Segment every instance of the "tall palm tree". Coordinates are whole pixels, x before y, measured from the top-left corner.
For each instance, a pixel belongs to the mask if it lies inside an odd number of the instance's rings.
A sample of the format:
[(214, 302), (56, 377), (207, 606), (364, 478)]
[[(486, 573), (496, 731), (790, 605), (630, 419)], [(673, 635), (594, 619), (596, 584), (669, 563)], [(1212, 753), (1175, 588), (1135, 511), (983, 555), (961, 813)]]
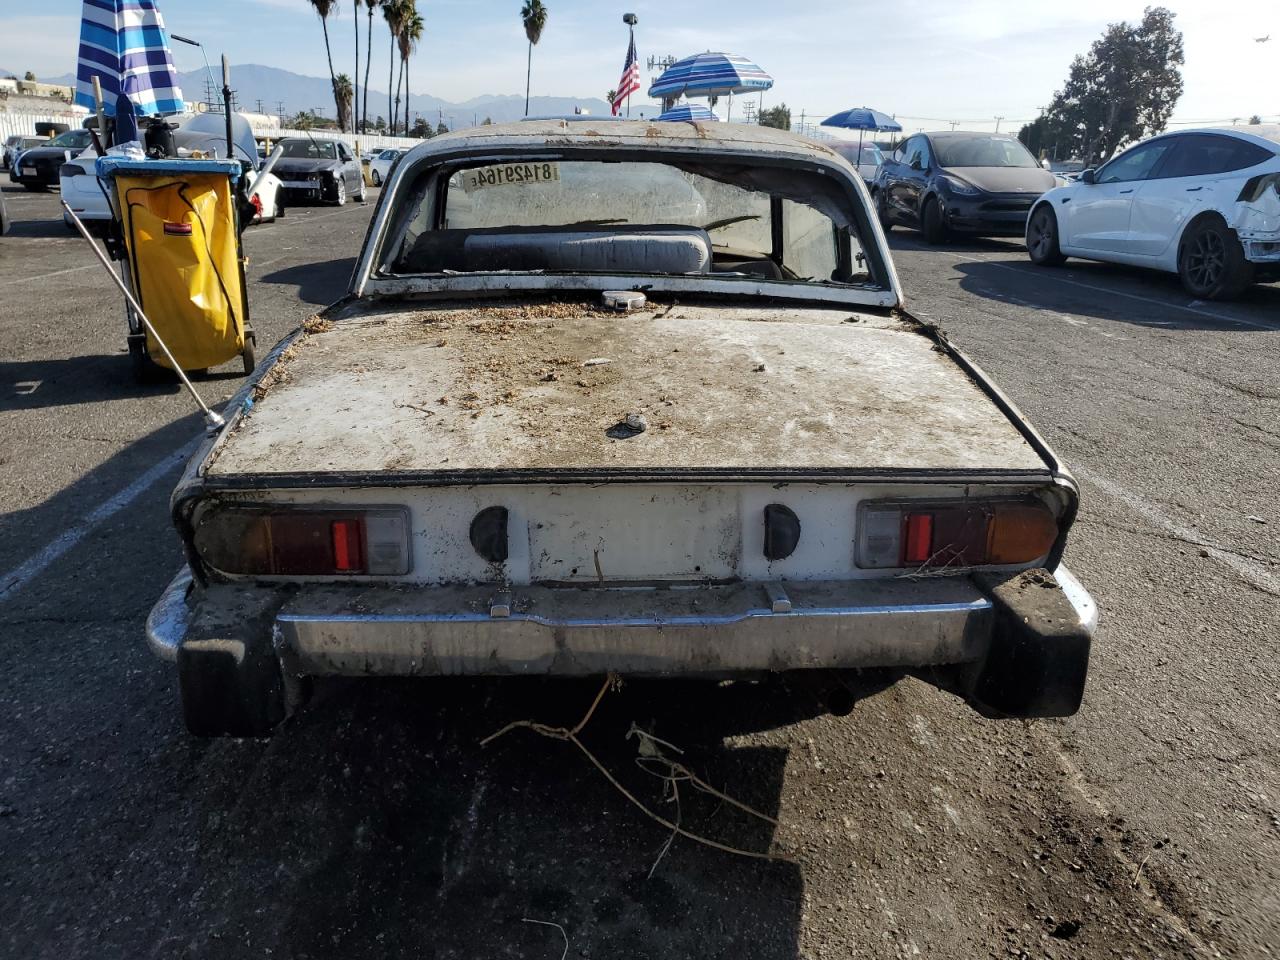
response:
[[(390, 35), (390, 48), (388, 82), (388, 114), (389, 122), (388, 131), (394, 133), (398, 115), (399, 91), (399, 78), (393, 79), (396, 47), (407, 13), (407, 0), (383, 0), (383, 13)], [(392, 99), (392, 87), (396, 88), (394, 109)]]
[(359, 52), (359, 17), (362, 0), (353, 0), (354, 7), (353, 16), (355, 47), (355, 68), (353, 74), (353, 109), (352, 126), (353, 132), (359, 133), (360, 129), (358, 108), (359, 100), (359, 88), (360, 70), (359, 65), (360, 61)]
[(368, 101), (369, 79), (371, 59), (372, 24), (375, 11), (382, 5), (383, 0), (365, 0), (368, 19), (366, 33), (366, 56), (363, 92), (363, 102), (361, 110), (362, 129), (368, 129)]
[(337, 76), (334, 81), (335, 95), (338, 111), (339, 125), (342, 130), (346, 131), (346, 120), (350, 118), (354, 95), (353, 85), (350, 77), (344, 73)]
[(405, 104), (405, 136), (409, 136), (410, 124), (410, 82), (408, 65), (410, 57), (416, 50), (424, 30), (424, 23), (423, 19), (414, 6), (413, 0), (409, 0), (409, 13), (401, 29), (400, 45), (404, 74)]
[(327, 30), (327, 19), (333, 11), (335, 0), (307, 0), (321, 19), (325, 43), (332, 89), (335, 97), (335, 106), (338, 110), (340, 127), (341, 125), (341, 108), (338, 102), (336, 82), (336, 76), (334, 72), (329, 38)]
[(524, 29), (529, 42), (527, 72), (525, 116), (528, 116), (529, 108), (531, 77), (531, 63), (532, 49), (539, 41), (546, 23), (548, 12), (541, 0), (525, 0), (521, 13)]

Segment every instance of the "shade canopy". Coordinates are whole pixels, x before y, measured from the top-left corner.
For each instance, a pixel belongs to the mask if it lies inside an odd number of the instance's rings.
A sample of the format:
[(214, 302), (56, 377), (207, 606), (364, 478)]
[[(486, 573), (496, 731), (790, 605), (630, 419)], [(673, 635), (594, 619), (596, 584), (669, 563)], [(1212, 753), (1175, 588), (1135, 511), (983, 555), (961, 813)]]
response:
[(850, 109), (836, 114), (821, 122), (821, 126), (837, 127), (864, 131), (899, 132), (904, 128), (889, 115), (870, 108), (860, 107)]
[(122, 94), (128, 97), (120, 103), (131, 103), (136, 116), (181, 114), (185, 107), (169, 47), (169, 40), (156, 0), (83, 0), (75, 102), (91, 110), (95, 108), (93, 77), (98, 76), (101, 87), (105, 114), (114, 117)]
[(699, 104), (682, 103), (656, 117), (658, 121), (719, 121), (719, 117), (708, 108)]
[(773, 78), (747, 58), (723, 53), (707, 52), (682, 59), (666, 70), (649, 88), (648, 95), (654, 98), (675, 98), (682, 95), (693, 96), (717, 97), (771, 89)]

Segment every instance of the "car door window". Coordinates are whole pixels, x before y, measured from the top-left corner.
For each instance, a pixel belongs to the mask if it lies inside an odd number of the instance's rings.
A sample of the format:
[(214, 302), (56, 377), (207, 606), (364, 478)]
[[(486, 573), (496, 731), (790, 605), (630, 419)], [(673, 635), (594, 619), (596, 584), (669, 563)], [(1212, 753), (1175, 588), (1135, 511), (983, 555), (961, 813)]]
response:
[(913, 166), (918, 160), (923, 168), (923, 151), (924, 143), (923, 138), (917, 137), (913, 137), (906, 142), (903, 147), (903, 163), (909, 166)]
[(1204, 176), (1231, 172), (1249, 167), (1268, 159), (1272, 154), (1258, 146), (1235, 138), (1210, 134), (1186, 134), (1176, 137), (1177, 143), (1174, 149), (1167, 155), (1154, 175), (1161, 179)]
[(920, 152), (919, 156), (921, 169), (927, 171), (933, 167), (933, 160), (929, 142), (925, 137), (920, 137)]
[(1173, 145), (1174, 138), (1165, 138), (1137, 146), (1111, 161), (1099, 170), (1095, 182), (1099, 184), (1136, 181), (1146, 179)]

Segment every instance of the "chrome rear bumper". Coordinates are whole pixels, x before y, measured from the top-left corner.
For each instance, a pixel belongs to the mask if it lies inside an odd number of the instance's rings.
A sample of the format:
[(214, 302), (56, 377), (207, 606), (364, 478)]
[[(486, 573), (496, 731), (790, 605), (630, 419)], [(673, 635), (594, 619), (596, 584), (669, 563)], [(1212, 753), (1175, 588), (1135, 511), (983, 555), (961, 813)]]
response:
[[(505, 593), (493, 586), (406, 588), (307, 586), (285, 598), (274, 618), (275, 646), (292, 671), (318, 675), (589, 675), (612, 671), (634, 674), (721, 674), (798, 669), (885, 666), (910, 667), (971, 662), (984, 657), (993, 632), (993, 603), (966, 577), (917, 580), (749, 583), (651, 588), (514, 587)], [(150, 649), (164, 659), (175, 660), (192, 616), (190, 576), (185, 570), (174, 579), (147, 621)], [(1087, 631), (1096, 623), (1096, 607), (1074, 577), (1059, 567), (1058, 583)], [(201, 604), (219, 604), (219, 591), (235, 589), (215, 586), (199, 592)]]

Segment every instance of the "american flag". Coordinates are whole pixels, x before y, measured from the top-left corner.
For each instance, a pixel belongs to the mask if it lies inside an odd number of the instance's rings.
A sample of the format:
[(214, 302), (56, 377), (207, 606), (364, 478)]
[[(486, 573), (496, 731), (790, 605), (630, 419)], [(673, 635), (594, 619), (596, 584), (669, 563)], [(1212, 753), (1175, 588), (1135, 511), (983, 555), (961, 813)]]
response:
[(612, 105), (612, 114), (616, 116), (622, 112), (624, 103), (630, 94), (639, 90), (640, 86), (639, 80), (640, 74), (635, 43), (632, 34), (621, 78)]

